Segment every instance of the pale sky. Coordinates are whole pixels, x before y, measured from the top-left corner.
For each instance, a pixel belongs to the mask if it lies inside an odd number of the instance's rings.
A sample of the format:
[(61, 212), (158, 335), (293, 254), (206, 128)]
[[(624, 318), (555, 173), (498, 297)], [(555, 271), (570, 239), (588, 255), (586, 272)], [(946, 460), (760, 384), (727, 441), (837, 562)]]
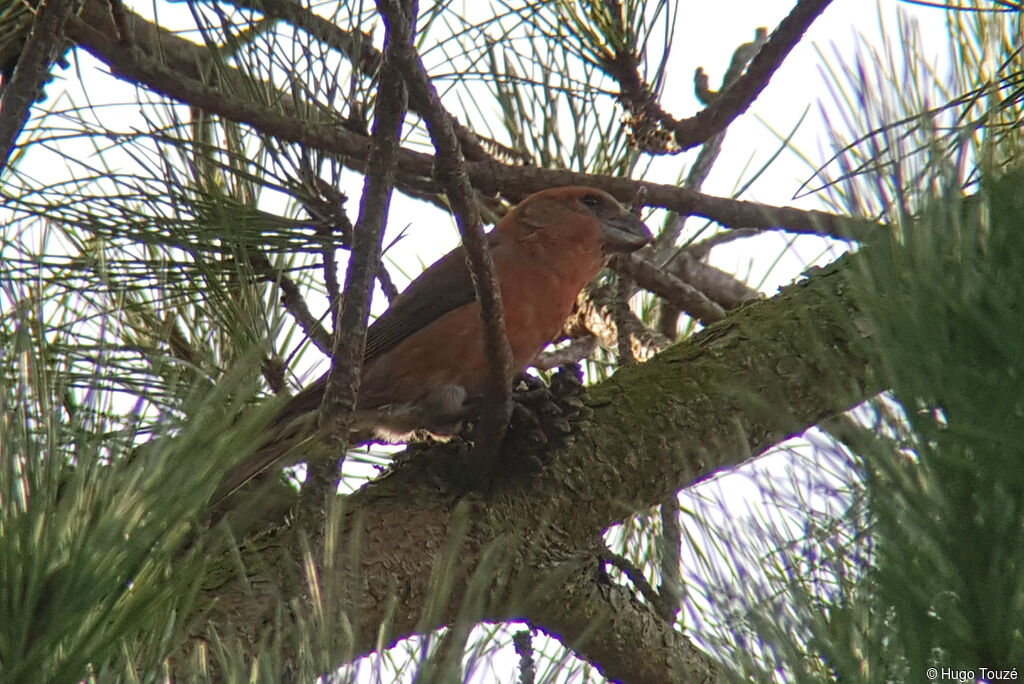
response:
[[(814, 46), (835, 62), (834, 54), (851, 55), (860, 34), (870, 44), (877, 44), (880, 27), (878, 7), (888, 32), (894, 32), (897, 9), (914, 16), (921, 25), (925, 49), (933, 51), (937, 62), (945, 52), (948, 38), (941, 10), (885, 0), (877, 5), (871, 0), (835, 0), (784, 64), (751, 110), (730, 127), (723, 152), (703, 190), (710, 194), (727, 195), (775, 152), (779, 143), (769, 127), (787, 133), (809, 106), (811, 110), (794, 143), (817, 164), (826, 159), (817, 109), (819, 97), (828, 97), (819, 70), (821, 59)], [(693, 98), (692, 71), (702, 65), (716, 88), (736, 46), (752, 39), (756, 27), (763, 26), (771, 30), (792, 7), (795, 0), (731, 0), (727, 2), (682, 0), (669, 74), (680, 80), (667, 86), (661, 105), (680, 118), (692, 114), (697, 106)], [(813, 237), (803, 239), (800, 249), (788, 252), (779, 265), (772, 266), (784, 243), (784, 236), (773, 234), (754, 240), (740, 241), (713, 253), (713, 264), (758, 283), (771, 271), (761, 289), (769, 295), (780, 285), (791, 281), (811, 259), (829, 259), (824, 241)], [(408, 225), (418, 258), (428, 264), (455, 245), (458, 237), (450, 220), (426, 205), (396, 195), (388, 234), (392, 236)], [(131, 102), (135, 97), (133, 87), (95, 73), (100, 67), (83, 52), (80, 62), (84, 92), (73, 69), (60, 73), (60, 80), (46, 87), (49, 97), (58, 97), (63, 85), (75, 103)], [(810, 176), (811, 168), (792, 152), (784, 152), (769, 171), (742, 198), (769, 203), (815, 206), (814, 197), (791, 199), (799, 186)], [(24, 162), (23, 170), (53, 182), (60, 170), (49, 155), (32, 153)], [(515, 681), (515, 656), (507, 647), (496, 671), (480, 672), (474, 682)], [(96, 109), (97, 118), (118, 117), (117, 127), (132, 127), (134, 112), (123, 109)], [(665, 175), (649, 179), (663, 183), (673, 183), (679, 171), (679, 158), (664, 160)], [(353, 220), (362, 181), (353, 173), (346, 191)], [(159, 4), (161, 22), (178, 13), (188, 19), (185, 3)], [(152, 16), (149, 3), (128, 2), (129, 7)], [(749, 505), (761, 505), (756, 487), (744, 496)], [(739, 479), (733, 481), (733, 494), (750, 486), (750, 482)], [(81, 157), (88, 160), (89, 148), (83, 145)], [(374, 310), (381, 311), (383, 300), (379, 297)], [(419, 230), (425, 223), (434, 225), (433, 230)], [(415, 275), (416, 264), (403, 265)]]

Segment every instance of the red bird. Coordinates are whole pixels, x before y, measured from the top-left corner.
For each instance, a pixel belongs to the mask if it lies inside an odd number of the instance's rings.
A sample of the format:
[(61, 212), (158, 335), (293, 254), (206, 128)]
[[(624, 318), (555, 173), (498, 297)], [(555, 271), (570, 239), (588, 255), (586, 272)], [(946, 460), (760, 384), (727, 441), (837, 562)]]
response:
[[(448, 253), (419, 276), (368, 329), (361, 382), (352, 430), (373, 430), (384, 439), (398, 439), (420, 429), (436, 435), (451, 435), (472, 411), (485, 389), (486, 373), (481, 316), (462, 246)], [(588, 187), (572, 186), (548, 189), (528, 196), (498, 222), (488, 239), (501, 292), (507, 334), (512, 353), (514, 371), (522, 370), (544, 347), (558, 336), (583, 287), (599, 273), (611, 253), (634, 251), (652, 240), (649, 229), (605, 191)], [(326, 383), (326, 375), (294, 397), (271, 424), (280, 433), (315, 418)], [(263, 447), (227, 477), (222, 488), (229, 492), (282, 457), (280, 448), (274, 457)]]

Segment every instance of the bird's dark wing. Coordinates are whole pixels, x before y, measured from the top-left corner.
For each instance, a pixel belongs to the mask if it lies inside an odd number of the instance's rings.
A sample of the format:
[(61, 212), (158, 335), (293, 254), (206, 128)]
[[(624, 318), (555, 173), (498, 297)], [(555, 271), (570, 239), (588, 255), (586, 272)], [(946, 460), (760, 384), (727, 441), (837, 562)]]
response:
[[(364, 365), (393, 349), (405, 339), (447, 313), (474, 300), (475, 294), (463, 249), (460, 245), (425, 270), (394, 300), (389, 308), (368, 327), (364, 357)], [(325, 374), (292, 398), (282, 409), (273, 424), (288, 422), (298, 416), (318, 409), (325, 388), (327, 375)], [(494, 232), (487, 235), (491, 247), (496, 245)]]
[(367, 331), (364, 365), (390, 351), (405, 339), (447, 313), (473, 301), (475, 297), (471, 276), (466, 263), (464, 249), (460, 246), (447, 254), (428, 268), (403, 291), (383, 314), (370, 325)]

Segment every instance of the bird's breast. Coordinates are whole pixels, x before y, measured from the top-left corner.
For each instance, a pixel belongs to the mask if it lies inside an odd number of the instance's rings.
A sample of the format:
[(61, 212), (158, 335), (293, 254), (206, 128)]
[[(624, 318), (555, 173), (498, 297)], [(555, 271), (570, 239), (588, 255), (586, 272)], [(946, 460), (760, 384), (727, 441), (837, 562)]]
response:
[[(462, 386), (471, 397), (481, 394), (486, 386), (486, 366), (479, 304), (475, 300), (445, 314), (408, 337), (386, 353), (372, 360), (364, 369), (359, 404), (366, 408), (420, 400), (436, 388), (451, 384)], [(570, 258), (553, 266), (536, 259), (496, 259), (496, 270), (501, 289), (506, 331), (512, 353), (514, 369), (521, 370), (549, 343), (559, 334), (583, 286), (597, 274), (604, 262), (599, 251), (584, 258)]]

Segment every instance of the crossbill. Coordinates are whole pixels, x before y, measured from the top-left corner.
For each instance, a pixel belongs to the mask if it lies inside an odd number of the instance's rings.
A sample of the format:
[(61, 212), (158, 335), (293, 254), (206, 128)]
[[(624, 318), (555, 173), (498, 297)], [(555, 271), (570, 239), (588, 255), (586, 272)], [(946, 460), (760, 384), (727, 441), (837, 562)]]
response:
[[(459, 246), (428, 268), (392, 302), (390, 308), (369, 326), (353, 430), (375, 432), (378, 437), (394, 442), (421, 430), (439, 437), (454, 434), (463, 420), (472, 415), (485, 391), (487, 374), (480, 312), (463, 248)], [(514, 372), (524, 369), (545, 346), (557, 338), (583, 287), (598, 274), (611, 254), (634, 251), (652, 240), (647, 226), (604, 191), (590, 187), (570, 186), (549, 189), (530, 195), (507, 213), (487, 236), (500, 289)], [(278, 432), (311, 432), (326, 384), (325, 375), (291, 399), (271, 423)], [(264, 446), (226, 478), (224, 486), (230, 491), (281, 458)]]

